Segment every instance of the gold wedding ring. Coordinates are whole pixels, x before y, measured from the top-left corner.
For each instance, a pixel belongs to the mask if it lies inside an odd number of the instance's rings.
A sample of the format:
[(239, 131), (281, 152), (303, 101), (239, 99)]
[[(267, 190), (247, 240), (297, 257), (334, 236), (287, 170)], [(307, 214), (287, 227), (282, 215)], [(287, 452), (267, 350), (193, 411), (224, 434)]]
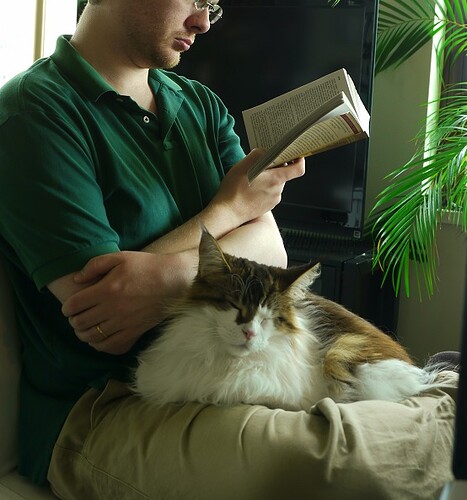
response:
[(105, 333), (101, 327), (100, 324), (97, 324), (95, 327), (97, 331), (103, 338), (103, 339), (107, 339), (108, 336)]

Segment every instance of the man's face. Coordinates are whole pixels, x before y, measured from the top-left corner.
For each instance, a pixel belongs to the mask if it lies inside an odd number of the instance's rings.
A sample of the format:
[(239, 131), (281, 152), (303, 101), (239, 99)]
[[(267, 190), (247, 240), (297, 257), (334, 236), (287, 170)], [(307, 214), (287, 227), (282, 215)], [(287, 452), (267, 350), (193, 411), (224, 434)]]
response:
[(126, 6), (119, 11), (121, 25), (125, 27), (126, 32), (123, 38), (126, 44), (125, 50), (132, 62), (141, 68), (172, 68), (178, 64), (182, 53), (186, 52), (194, 41), (196, 35), (207, 32), (210, 27), (207, 9), (202, 11), (196, 9), (192, 0), (128, 0), (117, 4)]

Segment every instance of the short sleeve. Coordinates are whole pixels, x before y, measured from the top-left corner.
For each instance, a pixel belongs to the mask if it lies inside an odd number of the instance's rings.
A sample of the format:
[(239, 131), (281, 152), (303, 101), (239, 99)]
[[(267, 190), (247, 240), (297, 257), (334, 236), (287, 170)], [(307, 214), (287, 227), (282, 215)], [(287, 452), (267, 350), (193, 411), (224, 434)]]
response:
[(34, 280), (39, 289), (54, 279), (79, 269), (88, 259), (94, 255), (118, 250), (119, 238), (109, 224), (102, 194), (98, 184), (91, 151), (77, 129), (78, 125), (68, 125), (58, 118), (39, 111), (14, 115), (0, 125), (0, 230), (5, 247), (10, 247), (18, 257), (20, 265)]

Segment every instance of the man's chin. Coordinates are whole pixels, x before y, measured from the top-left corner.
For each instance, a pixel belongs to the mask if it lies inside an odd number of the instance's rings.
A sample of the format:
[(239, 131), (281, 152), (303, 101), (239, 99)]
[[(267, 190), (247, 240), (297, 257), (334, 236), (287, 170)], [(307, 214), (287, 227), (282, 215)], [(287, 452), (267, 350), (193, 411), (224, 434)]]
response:
[(176, 53), (170, 57), (160, 58), (159, 59), (154, 61), (153, 65), (151, 66), (152, 68), (161, 69), (171, 69), (175, 67), (179, 64), (181, 57), (180, 53)]
[(181, 53), (178, 53), (176, 57), (173, 58), (171, 62), (170, 61), (166, 67), (166, 69), (171, 69), (175, 67), (180, 63), (181, 59)]

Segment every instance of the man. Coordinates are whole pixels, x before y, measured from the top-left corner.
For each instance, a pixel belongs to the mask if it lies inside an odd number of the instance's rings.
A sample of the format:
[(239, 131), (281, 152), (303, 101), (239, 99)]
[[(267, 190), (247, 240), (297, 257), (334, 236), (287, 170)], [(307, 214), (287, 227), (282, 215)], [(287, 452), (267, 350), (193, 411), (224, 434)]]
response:
[[(366, 423), (364, 436), (341, 424), (340, 413), (350, 422), (375, 412), (374, 405), (341, 407), (325, 400), (313, 414), (283, 412), (260, 407), (218, 408), (193, 404), (156, 410), (130, 393), (126, 385), (138, 351), (144, 347), (164, 318), (163, 304), (186, 287), (196, 272), (200, 224), (204, 224), (228, 252), (270, 264), (286, 266), (286, 254), (270, 210), (279, 202), (284, 183), (304, 173), (303, 161), (265, 172), (249, 187), (245, 172), (261, 152), (255, 150), (245, 159), (228, 113), (219, 98), (203, 86), (167, 72), (221, 13), (218, 3), (186, 0), (92, 0), (85, 9), (73, 37), (59, 39), (56, 52), (4, 86), (0, 93), (0, 249), (15, 292), (23, 353), (20, 422), (20, 472), (40, 484), (48, 482), (59, 497), (68, 499), (199, 498), (227, 499), (304, 498), (313, 488), (316, 498), (339, 498), (339, 488), (346, 490), (345, 498), (359, 498), (374, 491), (377, 499), (392, 491), (397, 499), (416, 487), (409, 473), (399, 469), (397, 485), (391, 468), (378, 466), (369, 474), (369, 464), (390, 449), (399, 457), (414, 446), (406, 438), (412, 431), (412, 408), (387, 404), (381, 413), (391, 422), (402, 412), (406, 423), (393, 429), (377, 417)], [(424, 440), (414, 462), (428, 468), (427, 450), (449, 450), (445, 413), (429, 421), (435, 437)], [(416, 486), (432, 493), (448, 474), (444, 468), (439, 478), (417, 479)], [(384, 427), (388, 440), (372, 440)], [(366, 450), (366, 438), (372, 443), (371, 451)], [(434, 403), (426, 398), (430, 412)]]
[[(245, 158), (233, 129), (233, 121), (218, 98), (200, 85), (151, 68), (173, 68), (198, 36), (209, 30), (210, 20), (220, 13), (217, 3), (182, 0), (94, 0), (87, 6), (71, 40), (60, 38), (55, 54), (6, 85), (1, 94), (1, 171), (2, 197), (1, 246), (20, 306), (20, 325), (25, 351), (22, 391), (20, 470), (37, 482), (44, 482), (52, 447), (69, 408), (91, 386), (99, 386), (110, 376), (126, 379), (124, 372), (145, 340), (143, 336), (164, 319), (163, 304), (189, 284), (196, 271), (200, 228), (203, 223), (229, 252), (285, 267), (286, 257), (282, 242), (270, 210), (278, 203), (285, 182), (304, 173), (304, 161), (268, 172), (249, 187), (245, 173), (259, 151)], [(94, 256), (115, 252), (90, 261), (80, 279), (74, 274)], [(75, 333), (60, 312), (60, 303), (64, 303), (63, 311)], [(91, 285), (85, 274), (93, 272)]]

